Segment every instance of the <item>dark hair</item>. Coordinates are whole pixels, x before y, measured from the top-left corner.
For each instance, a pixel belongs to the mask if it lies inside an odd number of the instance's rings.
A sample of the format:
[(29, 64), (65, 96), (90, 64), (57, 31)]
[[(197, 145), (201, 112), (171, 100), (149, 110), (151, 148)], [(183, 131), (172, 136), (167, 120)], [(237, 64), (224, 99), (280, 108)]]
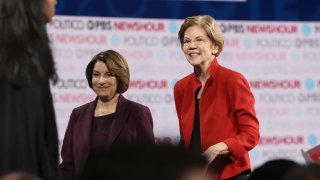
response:
[(298, 165), (297, 163), (291, 160), (287, 159), (273, 159), (275, 160), (270, 160), (266, 162), (262, 165), (261, 166), (256, 168), (251, 174), (249, 178), (249, 180), (282, 180), (286, 172), (287, 172)]
[[(38, 48), (44, 48), (50, 53), (51, 58), (47, 59), (50, 68), (48, 76), (55, 80), (57, 77), (55, 72), (53, 59), (51, 53), (49, 42), (45, 26), (44, 17), (44, 0), (34, 0), (30, 1), (26, 0), (0, 0), (0, 43), (1, 43), (0, 50), (0, 78), (4, 78), (13, 84), (20, 85), (27, 84), (35, 80), (34, 78), (39, 79), (46, 78), (43, 70), (42, 70), (40, 65), (41, 61), (38, 52)], [(45, 42), (39, 47), (39, 42)]]
[(128, 90), (129, 84), (130, 76), (128, 64), (123, 56), (117, 52), (112, 50), (107, 50), (99, 53), (92, 58), (92, 59), (88, 64), (86, 68), (86, 76), (88, 83), (89, 87), (92, 88), (92, 77), (94, 65), (99, 61), (104, 63), (107, 67), (110, 73), (114, 75), (116, 77), (117, 81), (117, 93), (123, 93)]

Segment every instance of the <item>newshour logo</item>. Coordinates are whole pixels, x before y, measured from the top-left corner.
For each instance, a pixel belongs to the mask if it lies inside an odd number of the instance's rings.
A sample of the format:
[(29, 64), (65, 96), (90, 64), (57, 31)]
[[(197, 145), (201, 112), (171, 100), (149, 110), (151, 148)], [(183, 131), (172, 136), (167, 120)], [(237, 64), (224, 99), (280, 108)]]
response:
[(131, 80), (130, 83), (130, 88), (135, 89), (149, 89), (151, 90), (156, 89), (160, 90), (161, 89), (168, 89), (168, 81), (166, 80)]
[(275, 80), (251, 80), (249, 81), (250, 85), (253, 89), (301, 89), (302, 85), (301, 81), (299, 80), (279, 80), (273, 79)]
[(255, 34), (261, 33), (272, 34), (297, 34), (298, 32), (298, 26), (294, 24), (287, 25), (283, 24), (249, 24), (245, 25), (245, 27), (246, 32), (247, 32)]
[(287, 135), (289, 136), (266, 136), (260, 137), (259, 144), (260, 146), (271, 145), (303, 145), (305, 144), (305, 140), (304, 136), (300, 135), (294, 136)]
[(115, 21), (113, 22), (114, 28), (115, 30), (122, 31), (135, 31), (152, 32), (164, 32), (165, 30), (165, 23), (161, 22), (155, 22), (147, 21), (149, 22), (133, 21), (134, 22), (128, 21)]

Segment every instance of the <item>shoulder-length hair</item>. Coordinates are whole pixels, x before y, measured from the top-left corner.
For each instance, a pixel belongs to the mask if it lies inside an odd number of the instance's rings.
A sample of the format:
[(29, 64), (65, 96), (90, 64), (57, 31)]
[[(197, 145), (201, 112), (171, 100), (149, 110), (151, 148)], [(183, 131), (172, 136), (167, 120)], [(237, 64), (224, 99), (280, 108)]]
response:
[(101, 52), (94, 56), (90, 62), (88, 64), (86, 68), (86, 76), (88, 83), (89, 87), (92, 88), (92, 78), (94, 66), (98, 61), (103, 62), (106, 66), (111, 74), (115, 76), (117, 81), (117, 93), (122, 93), (126, 92), (129, 86), (130, 76), (129, 68), (127, 63), (125, 59), (122, 55), (117, 52), (113, 50), (107, 50)]

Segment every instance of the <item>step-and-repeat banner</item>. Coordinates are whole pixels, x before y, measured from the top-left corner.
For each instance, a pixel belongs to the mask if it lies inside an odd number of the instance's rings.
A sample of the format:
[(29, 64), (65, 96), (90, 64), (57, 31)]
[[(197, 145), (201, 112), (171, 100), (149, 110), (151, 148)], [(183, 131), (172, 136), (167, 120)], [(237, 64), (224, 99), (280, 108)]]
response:
[[(298, 162), (304, 162), (301, 152), (302, 149), (308, 149), (320, 143), (320, 22), (224, 21), (217, 21), (225, 35), (225, 43), (224, 50), (219, 58), (219, 63), (227, 67), (240, 72), (248, 79), (256, 100), (256, 109), (260, 124), (261, 139), (257, 147), (250, 151), (250, 156), (254, 167), (268, 160), (276, 158), (285, 158), (292, 159)], [(93, 56), (103, 50), (112, 49), (121, 53), (126, 59), (129, 65), (131, 78), (129, 90), (123, 95), (128, 98), (148, 106), (151, 110), (153, 118), (156, 141), (160, 143), (179, 143), (179, 133), (178, 122), (174, 107), (173, 88), (176, 81), (193, 71), (192, 66), (188, 64), (181, 50), (177, 36), (182, 20), (174, 19), (151, 19), (63, 16), (57, 16), (48, 26), (49, 34), (59, 76), (58, 84), (52, 87), (60, 139), (62, 142), (72, 109), (93, 100), (95, 95), (88, 85), (85, 76), (85, 70), (86, 66)]]

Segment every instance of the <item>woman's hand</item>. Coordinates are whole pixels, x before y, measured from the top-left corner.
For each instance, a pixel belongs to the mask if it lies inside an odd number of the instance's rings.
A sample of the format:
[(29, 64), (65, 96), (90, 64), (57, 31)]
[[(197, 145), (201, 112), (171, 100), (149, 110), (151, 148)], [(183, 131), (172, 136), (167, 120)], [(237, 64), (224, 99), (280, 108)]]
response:
[(227, 145), (223, 142), (219, 142), (221, 143), (218, 143), (209, 147), (203, 154), (207, 159), (208, 160), (208, 164), (209, 164), (219, 155), (229, 154), (230, 152)]

